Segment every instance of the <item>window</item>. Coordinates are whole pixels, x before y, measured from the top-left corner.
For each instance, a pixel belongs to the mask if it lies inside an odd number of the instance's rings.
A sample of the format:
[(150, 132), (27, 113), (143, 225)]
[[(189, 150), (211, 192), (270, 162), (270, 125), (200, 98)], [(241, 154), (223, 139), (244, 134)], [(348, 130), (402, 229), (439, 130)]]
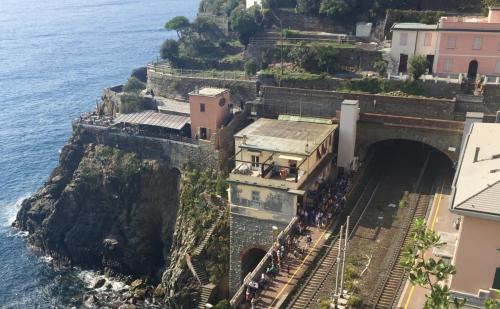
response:
[(408, 33), (401, 33), (400, 36), (400, 46), (406, 46), (407, 44), (408, 37)]
[(473, 40), (473, 49), (476, 50), (480, 50), (481, 48), (482, 42), (482, 38), (480, 37), (475, 37)]
[(252, 202), (259, 202), (260, 200), (260, 192), (258, 191), (252, 191), (251, 194)]
[(252, 155), (251, 158), (252, 163), (252, 167), (258, 168), (259, 166), (260, 161), (260, 157), (255, 155)]
[(200, 112), (205, 112), (205, 103), (200, 103)]
[(451, 58), (446, 58), (444, 62), (444, 71), (447, 72), (451, 72), (453, 67), (453, 59)]
[(498, 42), (497, 46), (497, 50), (500, 51), (500, 42)]
[(456, 38), (452, 36), (449, 36), (447, 40), (447, 47), (445, 48), (450, 49), (455, 49), (456, 47)]
[(431, 46), (432, 44), (432, 33), (425, 33), (424, 40), (424, 46)]
[(495, 71), (496, 73), (500, 73), (500, 61), (497, 61), (496, 64)]

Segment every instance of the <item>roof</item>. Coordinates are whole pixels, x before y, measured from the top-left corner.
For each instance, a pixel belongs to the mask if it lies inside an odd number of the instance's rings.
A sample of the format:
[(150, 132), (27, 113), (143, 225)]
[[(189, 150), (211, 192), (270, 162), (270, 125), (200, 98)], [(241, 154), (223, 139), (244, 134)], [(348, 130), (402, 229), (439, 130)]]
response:
[(186, 102), (167, 98), (159, 97), (155, 97), (155, 100), (159, 103), (158, 106), (158, 110), (163, 113), (172, 114), (176, 114), (188, 116), (190, 115), (190, 106), (189, 102)]
[(393, 30), (436, 30), (438, 26), (436, 25), (438, 24), (433, 24), (413, 23), (395, 23), (392, 27)]
[(243, 136), (246, 136), (245, 144), (239, 146), (242, 148), (269, 151), (291, 154), (306, 155), (311, 154), (305, 150), (313, 151), (323, 142), (326, 137), (336, 129), (337, 125), (315, 123), (299, 121), (290, 121), (260, 118), (236, 134), (235, 137), (243, 138)]
[(284, 115), (279, 115), (278, 120), (292, 121), (301, 122), (320, 123), (321, 124), (331, 124), (333, 123), (332, 119), (323, 118), (307, 117), (302, 116)]
[(230, 90), (223, 88), (219, 88), (205, 87), (196, 91), (196, 90), (189, 93), (189, 95), (194, 95), (207, 96), (214, 97), (219, 95)]
[(500, 216), (500, 128), (500, 124), (496, 123), (474, 123), (468, 136), (455, 178), (452, 209), (460, 211), (464, 211), (473, 215)]
[(145, 111), (141, 112), (125, 114), (119, 114), (119, 116), (115, 118), (114, 123), (126, 123), (133, 124), (146, 125), (166, 128), (178, 130), (182, 129), (186, 124), (190, 123), (190, 117), (180, 115), (168, 114), (161, 113), (154, 111)]

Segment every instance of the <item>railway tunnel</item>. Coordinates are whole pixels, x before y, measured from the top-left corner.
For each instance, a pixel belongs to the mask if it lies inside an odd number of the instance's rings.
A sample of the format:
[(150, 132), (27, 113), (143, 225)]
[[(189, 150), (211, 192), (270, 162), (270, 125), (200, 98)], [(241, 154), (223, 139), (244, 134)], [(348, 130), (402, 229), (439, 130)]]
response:
[[(384, 308), (392, 308), (392, 300), (396, 298), (400, 282), (400, 269), (392, 269), (398, 265), (399, 252), (405, 245), (411, 224), (416, 217), (425, 217), (431, 204), (434, 193), (444, 190), (451, 181), (453, 174), (453, 161), (448, 155), (430, 145), (420, 142), (402, 139), (387, 139), (371, 144), (362, 161), (361, 169), (365, 169), (366, 173), (361, 182), (362, 192), (347, 213), (351, 216), (350, 229), (351, 237), (347, 253), (346, 264), (352, 277), (348, 279), (349, 289), (355, 290), (357, 295), (367, 307)], [(320, 301), (331, 297), (335, 286), (335, 269), (338, 245), (334, 239), (320, 265), (305, 280), (303, 286), (298, 288), (298, 293), (291, 299), (287, 308), (319, 308)]]

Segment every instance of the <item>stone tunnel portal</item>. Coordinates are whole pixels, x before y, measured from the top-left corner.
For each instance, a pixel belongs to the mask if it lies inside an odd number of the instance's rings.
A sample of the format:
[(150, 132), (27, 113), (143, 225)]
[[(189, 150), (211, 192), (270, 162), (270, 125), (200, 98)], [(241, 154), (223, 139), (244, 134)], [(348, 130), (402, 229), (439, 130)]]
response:
[(241, 261), (242, 269), (241, 276), (242, 276), (241, 280), (244, 281), (243, 280), (248, 274), (248, 273), (252, 272), (259, 263), (264, 257), (266, 255), (266, 251), (260, 248), (252, 248), (248, 250), (242, 255)]

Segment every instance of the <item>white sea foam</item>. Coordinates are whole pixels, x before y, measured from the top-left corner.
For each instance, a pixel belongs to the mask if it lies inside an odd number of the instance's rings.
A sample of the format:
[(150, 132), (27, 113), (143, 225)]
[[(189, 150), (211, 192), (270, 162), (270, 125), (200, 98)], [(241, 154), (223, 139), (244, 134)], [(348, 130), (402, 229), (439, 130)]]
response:
[(98, 280), (103, 278), (106, 279), (106, 284), (102, 287), (95, 290), (100, 291), (106, 291), (107, 289), (106, 285), (111, 284), (111, 290), (116, 291), (120, 291), (128, 286), (123, 282), (103, 275), (99, 275), (98, 273), (91, 271), (84, 270), (77, 273), (77, 277), (84, 283), (85, 287), (91, 289)]
[(11, 224), (15, 221), (17, 213), (21, 206), (23, 200), (27, 198), (32, 194), (30, 193), (26, 193), (26, 194), (17, 199), (16, 202), (2, 206), (0, 206), (0, 226), (3, 227), (11, 226)]

